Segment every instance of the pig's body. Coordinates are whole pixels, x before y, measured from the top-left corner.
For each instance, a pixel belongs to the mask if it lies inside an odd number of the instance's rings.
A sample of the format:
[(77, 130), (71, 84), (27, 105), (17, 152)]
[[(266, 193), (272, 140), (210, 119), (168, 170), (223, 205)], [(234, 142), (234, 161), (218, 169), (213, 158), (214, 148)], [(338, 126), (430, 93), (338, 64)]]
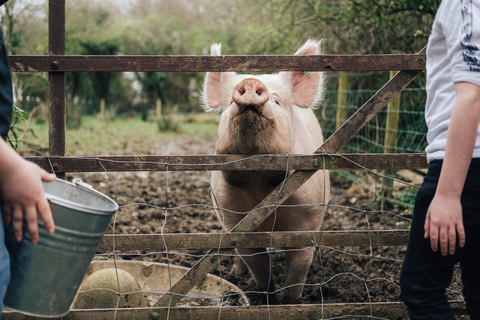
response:
[[(321, 99), (323, 78), (320, 73), (283, 72), (275, 75), (238, 75), (234, 73), (208, 73), (205, 82), (204, 100), (208, 107), (223, 110), (219, 127), (216, 148), (216, 154), (312, 154), (323, 142), (322, 132), (314, 114), (310, 107)], [(284, 171), (216, 171), (212, 175), (212, 194), (217, 214), (226, 231), (230, 231), (244, 216), (258, 205), (272, 190), (283, 182), (288, 174)], [(320, 229), (324, 208), (322, 204), (327, 204), (329, 193), (329, 185), (328, 172), (319, 171), (282, 204), (288, 207), (280, 207), (254, 231), (316, 231)], [(300, 303), (303, 285), (315, 251), (311, 248), (287, 251), (286, 275), (283, 303)], [(258, 254), (266, 249), (256, 249), (236, 248), (254, 276), (259, 290), (271, 292), (275, 290), (270, 274), (270, 262), (267, 254)], [(309, 40), (296, 54), (319, 54), (319, 42)], [(262, 297), (262, 303), (278, 303), (275, 293)], [(212, 48), (212, 55), (220, 55), (220, 48), (214, 44)]]

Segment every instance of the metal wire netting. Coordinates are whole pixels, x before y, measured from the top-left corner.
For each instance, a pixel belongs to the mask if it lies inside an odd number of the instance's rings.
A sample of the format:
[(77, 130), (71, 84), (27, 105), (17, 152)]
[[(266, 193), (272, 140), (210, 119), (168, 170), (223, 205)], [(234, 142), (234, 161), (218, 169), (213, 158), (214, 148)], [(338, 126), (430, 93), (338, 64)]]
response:
[[(399, 106), (397, 111), (393, 111), (398, 119), (398, 128), (387, 128), (387, 108), (382, 110), (341, 149), (339, 153), (345, 154), (350, 153), (421, 153), (425, 152), (427, 128), (424, 117), (424, 111), (426, 100), (426, 92), (424, 88), (406, 88), (399, 94)], [(367, 90), (347, 90), (343, 91), (337, 90), (326, 91), (325, 99), (320, 108), (316, 110), (317, 117), (321, 125), (325, 141), (337, 128), (337, 108), (344, 108), (346, 114), (344, 119), (339, 122), (342, 123), (349, 118), (378, 91), (369, 89)], [(382, 208), (386, 203), (388, 207), (399, 207), (403, 210), (412, 210), (417, 189), (405, 186), (394, 185), (391, 180), (386, 180), (377, 176), (376, 181), (382, 187), (374, 188), (372, 182), (365, 178), (364, 173), (357, 170), (343, 170), (331, 172), (332, 177), (352, 181), (376, 193), (381, 200)], [(405, 170), (379, 172), (391, 178), (397, 178), (418, 185), (422, 179), (422, 171), (411, 172), (404, 176)], [(397, 137), (393, 144), (386, 146), (385, 141), (387, 131), (394, 131)], [(346, 93), (346, 104), (338, 106), (338, 98), (341, 93)]]
[[(426, 99), (426, 94), (425, 89), (411, 88), (405, 88), (400, 95), (400, 106), (398, 112), (398, 130), (396, 130), (398, 137), (393, 150), (397, 153), (409, 153), (424, 152), (426, 144), (426, 134), (427, 130), (424, 118), (424, 110)], [(387, 111), (385, 108), (342, 148), (342, 153), (383, 153), (385, 145)], [(338, 96), (342, 91), (334, 90), (326, 91), (324, 103), (316, 112), (323, 131), (324, 138), (326, 139), (336, 130), (337, 110), (340, 107), (337, 104)], [(350, 90), (344, 91), (347, 95), (347, 104), (341, 107), (346, 109), (346, 120), (352, 115), (378, 91), (370, 90)]]

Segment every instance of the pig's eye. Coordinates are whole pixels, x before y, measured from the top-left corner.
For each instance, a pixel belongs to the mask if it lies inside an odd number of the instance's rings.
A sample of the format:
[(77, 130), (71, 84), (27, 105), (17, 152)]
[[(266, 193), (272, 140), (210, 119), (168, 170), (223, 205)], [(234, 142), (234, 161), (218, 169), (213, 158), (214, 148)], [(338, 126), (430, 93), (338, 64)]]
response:
[(280, 101), (277, 99), (275, 99), (274, 102), (278, 105), (280, 105)]

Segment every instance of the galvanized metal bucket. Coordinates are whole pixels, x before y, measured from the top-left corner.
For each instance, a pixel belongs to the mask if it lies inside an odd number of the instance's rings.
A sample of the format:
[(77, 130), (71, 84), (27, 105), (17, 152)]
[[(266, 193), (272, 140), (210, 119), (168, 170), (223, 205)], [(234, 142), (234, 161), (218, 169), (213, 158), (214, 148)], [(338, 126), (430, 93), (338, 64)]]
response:
[(15, 240), (11, 226), (6, 229), (5, 239), (11, 260), (11, 278), (4, 302), (5, 306), (16, 311), (29, 315), (47, 317), (59, 317), (68, 313), (82, 280), (110, 222), (111, 218), (118, 209), (118, 205), (115, 201), (84, 183), (80, 179), (76, 179), (71, 183), (57, 178), (55, 181), (43, 184), (46, 197), (49, 201), (55, 224), (55, 232), (50, 235), (39, 217), (39, 241), (35, 246), (31, 243), (28, 232), (25, 228), (23, 241), (19, 242)]

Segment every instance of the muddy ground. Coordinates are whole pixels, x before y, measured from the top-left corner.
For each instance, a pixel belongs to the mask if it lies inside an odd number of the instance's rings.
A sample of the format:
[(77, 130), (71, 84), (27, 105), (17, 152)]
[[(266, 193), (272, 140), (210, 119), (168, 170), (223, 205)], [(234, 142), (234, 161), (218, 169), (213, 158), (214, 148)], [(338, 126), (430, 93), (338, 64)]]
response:
[[(110, 177), (103, 173), (92, 173), (67, 175), (67, 179), (79, 177), (99, 190), (116, 199), (121, 207), (116, 218), (115, 233), (126, 234), (189, 233), (221, 233), (221, 226), (212, 209), (188, 205), (197, 204), (211, 205), (209, 178), (207, 172), (126, 172), (124, 173), (111, 173)], [(398, 301), (399, 291), (398, 280), (405, 247), (318, 247), (309, 273), (303, 295), (304, 303), (311, 304), (323, 303), (376, 302)], [(388, 230), (408, 227), (409, 222), (393, 214), (400, 214), (409, 217), (410, 212), (393, 206), (387, 206), (388, 212), (377, 212), (380, 207), (374, 193), (368, 190), (368, 185), (374, 185), (374, 177), (370, 174), (364, 174), (361, 178), (362, 183), (358, 184), (347, 178), (342, 178), (337, 174), (332, 174), (331, 199), (324, 221), (323, 230)], [(151, 154), (183, 155), (188, 154), (212, 154), (214, 149), (214, 141), (176, 139), (178, 140), (162, 141), (160, 146), (151, 146)], [(224, 260), (213, 273), (222, 276), (248, 293), (253, 305), (259, 302), (258, 296), (252, 292), (256, 290), (254, 280), (247, 270), (239, 277), (229, 274), (234, 258), (230, 257)], [(186, 250), (181, 252), (169, 252), (170, 263), (190, 267), (206, 252)], [(272, 265), (278, 289), (282, 288), (283, 278), (284, 254), (277, 250), (272, 255)], [(118, 259), (166, 262), (166, 255), (162, 253), (139, 252), (138, 254), (118, 255)], [(450, 295), (451, 299), (460, 300), (458, 271), (456, 274)], [(107, 232), (113, 233), (113, 223)], [(167, 213), (161, 207), (171, 208)]]

